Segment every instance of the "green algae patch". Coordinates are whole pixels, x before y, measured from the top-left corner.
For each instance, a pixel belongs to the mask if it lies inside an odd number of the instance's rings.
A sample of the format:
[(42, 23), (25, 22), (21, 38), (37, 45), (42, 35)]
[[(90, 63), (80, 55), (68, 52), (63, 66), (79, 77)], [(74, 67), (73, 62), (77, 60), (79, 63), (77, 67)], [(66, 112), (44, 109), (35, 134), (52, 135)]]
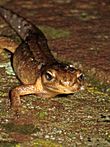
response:
[(41, 131), (33, 125), (31, 124), (25, 125), (27, 124), (21, 125), (16, 125), (13, 123), (8, 123), (6, 124), (2, 124), (2, 127), (8, 132), (13, 132), (20, 133), (26, 135), (33, 133), (35, 133), (39, 131)]
[(61, 29), (57, 29), (52, 27), (46, 26), (39, 26), (39, 27), (44, 33), (45, 34), (50, 38), (53, 39), (61, 38), (65, 38), (69, 37), (70, 33), (68, 30)]
[(4, 142), (1, 141), (0, 143), (0, 147), (22, 147), (20, 145), (15, 142), (6, 142), (2, 141)]
[[(31, 142), (24, 142), (24, 143), (17, 144), (14, 147), (26, 147), (26, 146), (29, 146), (29, 147), (64, 147), (61, 144), (58, 144), (58, 143), (49, 140), (45, 140), (45, 139), (36, 139), (37, 140), (31, 141)], [(12, 146), (13, 147), (13, 146)]]
[(108, 94), (106, 93), (104, 93), (100, 91), (99, 90), (97, 87), (89, 87), (88, 86), (87, 91), (92, 94), (96, 94), (102, 96), (108, 96)]
[(44, 119), (45, 117), (46, 115), (47, 117), (47, 113), (45, 112), (39, 112), (39, 117), (40, 119)]
[(64, 147), (61, 145), (48, 140), (38, 139), (37, 140), (33, 142), (33, 147), (40, 147), (38, 146), (47, 147)]
[(86, 79), (89, 84), (93, 86), (91, 88), (91, 86), (87, 88), (88, 91), (94, 93), (95, 94), (99, 94), (97, 93), (101, 94), (108, 95), (110, 94), (110, 85), (106, 83), (101, 82), (92, 76), (90, 77), (91, 76), (86, 76)]
[(7, 96), (7, 93), (3, 93), (5, 92), (0, 90), (0, 96), (3, 97)]

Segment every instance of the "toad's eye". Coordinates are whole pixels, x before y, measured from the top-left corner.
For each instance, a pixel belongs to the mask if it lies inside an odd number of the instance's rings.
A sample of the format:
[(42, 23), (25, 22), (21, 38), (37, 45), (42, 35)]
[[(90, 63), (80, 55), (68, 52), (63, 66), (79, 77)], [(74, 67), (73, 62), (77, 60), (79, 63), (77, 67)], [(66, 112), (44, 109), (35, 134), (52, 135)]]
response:
[(49, 71), (48, 70), (45, 74), (45, 76), (48, 81), (52, 81), (54, 77), (53, 76), (51, 72)]
[(79, 81), (83, 81), (84, 79), (84, 75), (82, 74), (80, 74), (79, 78), (78, 76)]

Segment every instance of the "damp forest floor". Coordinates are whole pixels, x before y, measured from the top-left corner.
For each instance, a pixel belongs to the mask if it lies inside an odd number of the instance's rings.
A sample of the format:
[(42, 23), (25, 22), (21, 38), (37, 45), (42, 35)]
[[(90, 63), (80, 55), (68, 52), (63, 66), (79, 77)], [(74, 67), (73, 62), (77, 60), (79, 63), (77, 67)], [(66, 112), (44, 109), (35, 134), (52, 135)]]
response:
[[(73, 0), (32, 0), (23, 1), (11, 0), (0, 0), (0, 4), (14, 11), (27, 18), (42, 30), (45, 34), (52, 52), (56, 58), (64, 62), (72, 63), (76, 67), (81, 69), (85, 75), (85, 90), (69, 95), (56, 96), (55, 98), (47, 99), (43, 99), (33, 95), (26, 96), (22, 97), (23, 113), (19, 114), (19, 116), (15, 115), (10, 109), (9, 92), (13, 87), (20, 84), (12, 68), (10, 59), (11, 53), (4, 51), (0, 53), (0, 147), (110, 147), (110, 48), (110, 4), (109, 0), (102, 1), (98, 0), (91, 1), (87, 0), (84, 1), (80, 0), (77, 1)], [(0, 36), (7, 36), (16, 40), (17, 36), (0, 17)]]

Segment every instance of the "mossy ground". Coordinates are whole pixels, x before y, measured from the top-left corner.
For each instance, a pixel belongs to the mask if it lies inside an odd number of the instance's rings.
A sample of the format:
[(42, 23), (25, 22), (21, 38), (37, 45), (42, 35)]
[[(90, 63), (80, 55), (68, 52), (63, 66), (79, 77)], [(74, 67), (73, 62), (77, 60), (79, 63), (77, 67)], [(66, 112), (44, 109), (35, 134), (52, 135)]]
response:
[[(106, 17), (108, 13), (109, 8), (105, 2), (99, 4), (97, 0), (93, 2), (88, 1), (83, 3), (80, 1), (76, 2), (61, 0), (60, 2), (56, 1), (45, 1), (39, 2), (27, 0), (28, 1), (13, 1), (11, 0), (5, 4), (5, 5), (20, 12), (22, 8), (22, 15), (29, 16), (29, 18), (32, 22), (36, 22), (45, 33), (49, 41), (49, 44), (52, 49), (52, 52), (60, 59), (66, 62), (77, 63), (85, 73), (86, 89), (77, 93), (70, 95), (66, 95), (58, 96), (54, 98), (50, 99), (42, 99), (33, 95), (26, 96), (22, 97), (22, 104), (23, 110), (21, 114), (17, 115), (10, 109), (9, 91), (14, 87), (20, 83), (16, 77), (12, 68), (10, 60), (10, 53), (3, 51), (0, 55), (0, 146), (3, 147), (26, 147), (24, 146), (33, 147), (65, 147), (80, 146), (78, 147), (95, 146), (106, 147), (110, 146), (110, 89), (109, 80), (106, 82), (109, 78), (106, 71), (109, 69), (108, 64), (109, 50), (106, 48), (109, 47), (109, 31), (107, 31), (107, 26), (109, 25), (109, 21)], [(1, 34), (5, 34), (9, 36), (14, 39), (16, 36), (1, 20), (0, 30)], [(100, 78), (99, 76), (100, 81), (98, 80), (96, 72), (92, 70), (94, 65), (95, 70), (100, 68), (105, 74)], [(101, 17), (103, 21), (103, 26), (100, 25)], [(88, 66), (89, 72), (85, 70)], [(107, 58), (99, 58), (103, 56)], [(94, 59), (97, 59), (97, 65), (96, 62)], [(100, 70), (96, 70), (99, 72), (100, 76)], [(95, 9), (98, 7), (99, 9)]]

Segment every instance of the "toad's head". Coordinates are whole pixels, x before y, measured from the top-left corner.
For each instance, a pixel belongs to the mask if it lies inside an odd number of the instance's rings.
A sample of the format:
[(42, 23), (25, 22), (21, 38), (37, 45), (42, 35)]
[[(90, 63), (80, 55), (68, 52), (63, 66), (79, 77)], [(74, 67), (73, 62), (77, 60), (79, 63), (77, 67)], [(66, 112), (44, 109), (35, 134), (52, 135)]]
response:
[(68, 94), (73, 93), (80, 90), (84, 89), (83, 82), (84, 84), (84, 77), (81, 71), (77, 69), (75, 69), (72, 65), (68, 65), (59, 63), (60, 64), (57, 64), (50, 66), (44, 71), (42, 75), (41, 80), (43, 87), (43, 89), (49, 93), (49, 97), (52, 97), (59, 94)]

